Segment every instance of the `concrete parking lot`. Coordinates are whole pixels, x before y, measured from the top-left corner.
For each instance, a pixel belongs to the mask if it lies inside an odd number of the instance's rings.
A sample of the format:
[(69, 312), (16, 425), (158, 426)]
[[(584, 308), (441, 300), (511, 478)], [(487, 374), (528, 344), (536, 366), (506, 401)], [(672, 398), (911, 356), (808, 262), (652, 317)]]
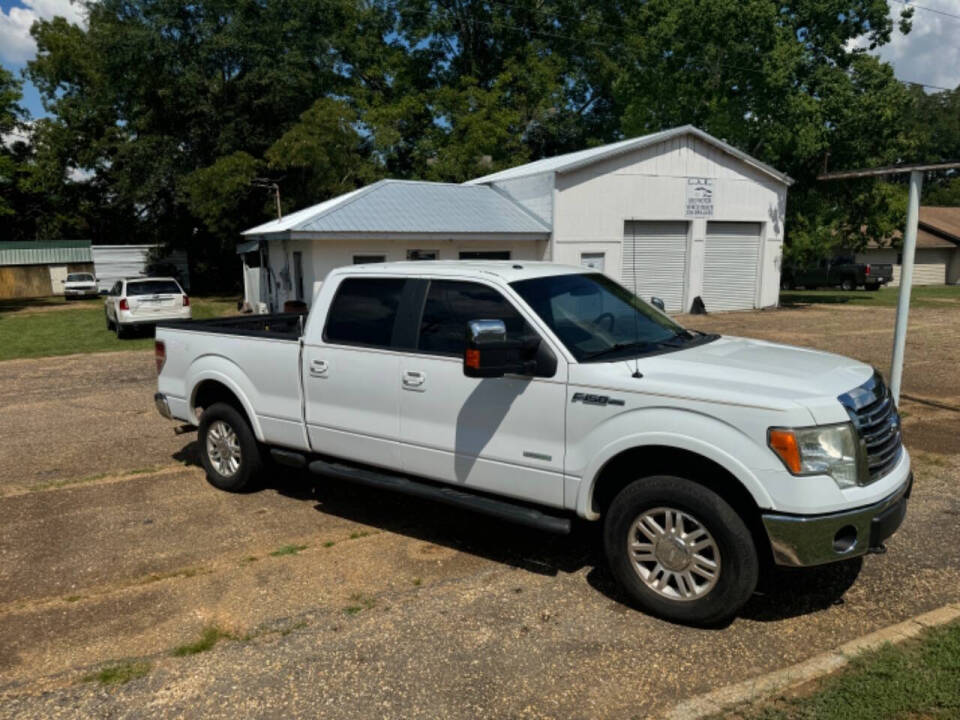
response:
[[(915, 310), (911, 323), (903, 406), (905, 437), (916, 463), (916, 486), (906, 522), (884, 555), (812, 571), (776, 573), (729, 627), (705, 631), (676, 626), (639, 614), (623, 603), (600, 557), (596, 527), (581, 524), (569, 538), (553, 537), (426, 503), (278, 470), (258, 492), (232, 496), (209, 487), (198, 467), (194, 433), (178, 435), (152, 408), (153, 354), (141, 351), (2, 362), (0, 372), (0, 717), (285, 716), (428, 718), (525, 717), (650, 717), (691, 695), (809, 658), (848, 639), (960, 598), (960, 339), (957, 302)], [(849, 354), (887, 370), (894, 313), (890, 308), (810, 306), (791, 309), (684, 319), (693, 328), (772, 339)], [(111, 684), (95, 676), (102, 668), (134, 668), (131, 682)]]

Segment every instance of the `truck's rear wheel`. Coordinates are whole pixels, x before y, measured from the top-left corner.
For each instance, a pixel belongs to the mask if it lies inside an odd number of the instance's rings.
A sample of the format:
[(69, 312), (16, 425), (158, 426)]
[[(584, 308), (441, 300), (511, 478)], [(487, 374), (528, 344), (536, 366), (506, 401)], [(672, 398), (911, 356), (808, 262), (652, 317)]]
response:
[(715, 625), (734, 617), (755, 590), (759, 573), (758, 555), (749, 529), (734, 509), (715, 492), (688, 479), (670, 476), (654, 476), (637, 480), (623, 489), (612, 502), (606, 515), (604, 533), (606, 554), (613, 573), (632, 600), (644, 611), (675, 622), (697, 625)]
[(841, 285), (841, 289), (845, 291), (852, 291), (856, 289), (856, 285), (852, 279), (847, 278), (842, 281)]
[(256, 478), (261, 468), (261, 461), (258, 444), (247, 421), (237, 409), (227, 403), (216, 403), (205, 409), (199, 423), (198, 438), (202, 463), (210, 483), (219, 489), (238, 492), (248, 488)]

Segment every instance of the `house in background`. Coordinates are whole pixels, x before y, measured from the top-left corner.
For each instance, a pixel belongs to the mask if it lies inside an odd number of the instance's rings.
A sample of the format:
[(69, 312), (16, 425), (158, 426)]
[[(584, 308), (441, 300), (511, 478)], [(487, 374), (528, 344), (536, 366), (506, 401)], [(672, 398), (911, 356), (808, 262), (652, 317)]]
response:
[(702, 297), (708, 310), (743, 309), (771, 306), (778, 302), (786, 196), (791, 178), (693, 126), (682, 127), (537, 161), (458, 184), (384, 180), (245, 231), (237, 249), (243, 259), (245, 301), (274, 312), (291, 300), (311, 303), (314, 287), (334, 268), (345, 264), (402, 260), (473, 259), (546, 260), (583, 266), (604, 272), (644, 297), (659, 296), (670, 311), (688, 311), (695, 297)]
[(45, 297), (64, 294), (64, 286), (68, 273), (81, 272), (95, 273), (90, 240), (53, 240), (29, 242), (0, 242), (0, 299)]
[[(919, 220), (913, 278), (913, 285), (960, 284), (960, 207), (921, 206), (919, 210)], [(893, 280), (890, 285), (899, 285), (902, 259), (902, 235), (881, 246), (874, 242), (856, 256), (858, 262), (869, 263), (889, 263), (893, 265)]]

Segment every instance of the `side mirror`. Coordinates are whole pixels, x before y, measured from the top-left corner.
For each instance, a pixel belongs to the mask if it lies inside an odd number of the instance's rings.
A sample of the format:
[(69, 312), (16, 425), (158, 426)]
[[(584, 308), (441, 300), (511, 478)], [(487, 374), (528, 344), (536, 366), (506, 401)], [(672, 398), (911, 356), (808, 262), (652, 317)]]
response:
[(662, 312), (665, 312), (665, 306), (664, 302), (660, 297), (652, 296), (650, 300), (651, 304)]
[(480, 319), (467, 322), (465, 348), (463, 360), (464, 376), (486, 378), (501, 377), (506, 374), (514, 374), (533, 375), (536, 369), (535, 355), (540, 342), (539, 337), (517, 341), (508, 341), (503, 320)]

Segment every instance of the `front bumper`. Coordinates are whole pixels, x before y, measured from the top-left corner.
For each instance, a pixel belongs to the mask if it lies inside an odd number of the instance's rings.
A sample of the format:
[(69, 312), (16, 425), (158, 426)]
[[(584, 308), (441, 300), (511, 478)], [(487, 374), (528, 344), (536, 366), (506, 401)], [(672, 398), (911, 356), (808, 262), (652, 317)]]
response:
[(762, 514), (762, 520), (770, 542), (775, 562), (780, 565), (799, 567), (818, 565), (859, 556), (882, 547), (883, 542), (897, 530), (904, 519), (908, 499), (912, 490), (913, 476), (912, 472), (904, 483), (893, 493), (877, 503), (847, 511), (813, 516), (774, 514)]

